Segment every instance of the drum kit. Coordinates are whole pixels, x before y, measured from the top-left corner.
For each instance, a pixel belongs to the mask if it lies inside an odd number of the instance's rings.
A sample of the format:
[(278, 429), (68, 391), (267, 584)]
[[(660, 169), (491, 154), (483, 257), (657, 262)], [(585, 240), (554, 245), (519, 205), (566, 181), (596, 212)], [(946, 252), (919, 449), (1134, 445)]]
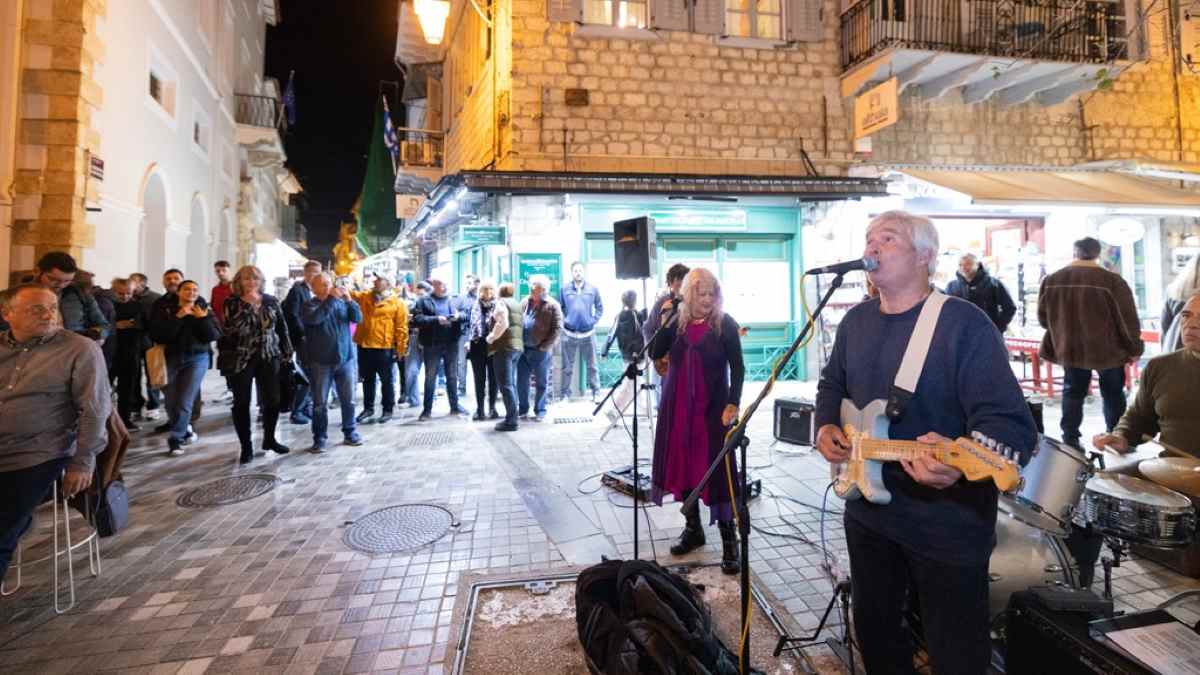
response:
[[(1014, 492), (1002, 495), (996, 530), (997, 541), (989, 565), (989, 604), (993, 621), (1002, 615), (1012, 594), (1032, 586), (1049, 585), (1078, 586), (1078, 569), (1065, 543), (1074, 528), (1086, 527), (1103, 536), (1114, 556), (1104, 558), (1105, 597), (1111, 600), (1111, 568), (1120, 565), (1120, 557), (1127, 546), (1135, 544), (1156, 549), (1182, 549), (1196, 542), (1197, 506), (1200, 501), (1200, 459), (1177, 457), (1153, 457), (1126, 464), (1123, 468), (1106, 471), (1102, 455), (1094, 453), (1089, 457), (1072, 447), (1043, 436), (1029, 464), (1022, 471), (1023, 482)], [(1134, 470), (1139, 477), (1124, 474)]]

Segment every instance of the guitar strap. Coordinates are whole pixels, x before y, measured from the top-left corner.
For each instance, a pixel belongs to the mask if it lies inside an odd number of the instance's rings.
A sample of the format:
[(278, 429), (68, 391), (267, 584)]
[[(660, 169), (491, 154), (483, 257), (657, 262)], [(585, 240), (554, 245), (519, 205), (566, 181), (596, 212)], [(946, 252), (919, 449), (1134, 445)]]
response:
[(890, 391), (885, 412), (890, 421), (895, 422), (902, 417), (909, 401), (913, 396), (926, 360), (940, 314), (948, 297), (935, 288), (925, 302), (909, 340), (900, 366)]

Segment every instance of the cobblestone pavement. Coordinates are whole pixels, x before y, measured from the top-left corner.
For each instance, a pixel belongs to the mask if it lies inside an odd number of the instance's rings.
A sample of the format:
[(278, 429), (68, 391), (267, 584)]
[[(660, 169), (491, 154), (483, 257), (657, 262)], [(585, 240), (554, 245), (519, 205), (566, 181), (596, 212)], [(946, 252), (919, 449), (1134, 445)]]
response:
[[(590, 420), (588, 403), (556, 403), (546, 422), (526, 424), (512, 435), (492, 431), (491, 424), (445, 417), (445, 398), (439, 398), (433, 421), (419, 424), (407, 409), (389, 424), (360, 426), (366, 444), (360, 447), (333, 445), (324, 456), (303, 452), (311, 443), (309, 428), (281, 423), (281, 439), (294, 449), (289, 456), (266, 455), (241, 469), (228, 405), (208, 404), (197, 428), (201, 438), (180, 458), (167, 457), (164, 437), (138, 431), (123, 469), (131, 497), (131, 525), (117, 536), (101, 540), (102, 574), (91, 578), (81, 550), (76, 558), (77, 605), (62, 617), (54, 614), (47, 564), (29, 565), (22, 589), (0, 603), (0, 671), (46, 673), (113, 671), (137, 673), (357, 673), (361, 672), (448, 673), (453, 662), (452, 612), (463, 573), (538, 575), (591, 564), (602, 555), (633, 555), (633, 522), (629, 499), (600, 486), (597, 473), (632, 462), (628, 435), (618, 428), (601, 441), (608, 421)], [(791, 452), (797, 446), (772, 445), (769, 401), (750, 425), (752, 477), (764, 480), (764, 495), (752, 503), (753, 521), (763, 530), (821, 541), (820, 506), (829, 469), (817, 455)], [(831, 592), (818, 547), (803, 541), (758, 533), (752, 539), (751, 563), (758, 582), (786, 609), (784, 621), (793, 631), (814, 628)], [(346, 523), (388, 505), (419, 502), (450, 508), (461, 524), (434, 544), (409, 554), (368, 556), (343, 544)], [(1117, 569), (1118, 607), (1142, 609), (1199, 584), (1148, 561), (1134, 560)], [(214, 479), (251, 473), (270, 473), (282, 480), (271, 493), (247, 501), (213, 508), (183, 508), (175, 502), (184, 490)], [(640, 555), (669, 559), (667, 548), (684, 524), (677, 506), (647, 508), (650, 540), (642, 529)], [(824, 519), (825, 542), (836, 555), (845, 547), (839, 514)], [(29, 536), (26, 560), (46, 549), (49, 517)], [(719, 538), (710, 526), (707, 546), (688, 560), (719, 559)], [(224, 385), (210, 376), (205, 400), (218, 398)], [(642, 458), (651, 456), (648, 428), (642, 427)], [(1058, 428), (1055, 407), (1047, 406), (1047, 428)], [(780, 394), (797, 393), (805, 385), (782, 384)], [(338, 411), (330, 410), (335, 441)], [(1200, 618), (1185, 608), (1183, 618)]]

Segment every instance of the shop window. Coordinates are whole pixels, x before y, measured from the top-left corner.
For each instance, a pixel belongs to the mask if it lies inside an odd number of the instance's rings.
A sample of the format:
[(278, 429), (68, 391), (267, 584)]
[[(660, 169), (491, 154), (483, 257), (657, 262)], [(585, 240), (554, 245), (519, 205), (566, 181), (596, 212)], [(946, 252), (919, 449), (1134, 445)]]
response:
[(789, 318), (794, 283), (789, 260), (789, 240), (776, 238), (756, 240), (724, 240), (724, 259), (720, 276), (724, 298), (724, 308), (741, 324), (786, 322)]
[(726, 32), (727, 36), (777, 40), (781, 40), (783, 36), (782, 11), (782, 0), (726, 0)]

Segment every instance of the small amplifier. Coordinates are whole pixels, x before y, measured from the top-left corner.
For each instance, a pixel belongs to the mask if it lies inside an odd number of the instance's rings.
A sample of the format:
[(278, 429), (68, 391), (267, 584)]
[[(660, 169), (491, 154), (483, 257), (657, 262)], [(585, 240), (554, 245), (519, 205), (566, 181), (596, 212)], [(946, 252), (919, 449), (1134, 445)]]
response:
[(799, 445), (810, 446), (815, 445), (815, 410), (811, 401), (795, 398), (776, 398), (774, 405), (774, 437), (778, 440)]
[[(601, 477), (601, 484), (636, 499), (644, 501), (648, 499), (651, 486), (651, 478), (649, 474), (640, 471), (635, 472), (632, 465), (624, 465), (624, 466), (604, 472)], [(748, 478), (747, 487), (749, 502), (760, 496), (762, 489), (762, 483), (761, 479)], [(636, 487), (633, 479), (636, 472)]]
[(1152, 675), (1150, 671), (1101, 642), (1094, 640), (1089, 633), (1089, 617), (1088, 613), (1071, 611), (1060, 612), (1049, 610), (1034, 591), (1019, 591), (1012, 594), (1009, 604), (1006, 634), (1007, 646), (1004, 662), (1004, 672), (1017, 674), (1034, 673), (1053, 673), (1057, 675), (1091, 675), (1097, 673), (1117, 675)]

